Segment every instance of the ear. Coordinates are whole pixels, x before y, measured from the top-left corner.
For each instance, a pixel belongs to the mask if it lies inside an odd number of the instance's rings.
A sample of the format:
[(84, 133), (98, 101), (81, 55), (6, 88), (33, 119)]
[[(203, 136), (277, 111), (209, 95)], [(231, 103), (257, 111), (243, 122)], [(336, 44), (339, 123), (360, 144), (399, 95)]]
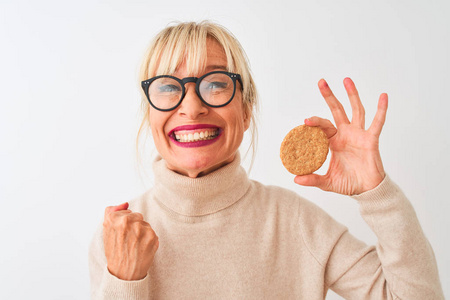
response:
[(252, 112), (250, 108), (244, 106), (243, 116), (244, 120), (244, 133), (249, 127), (251, 122), (251, 118)]

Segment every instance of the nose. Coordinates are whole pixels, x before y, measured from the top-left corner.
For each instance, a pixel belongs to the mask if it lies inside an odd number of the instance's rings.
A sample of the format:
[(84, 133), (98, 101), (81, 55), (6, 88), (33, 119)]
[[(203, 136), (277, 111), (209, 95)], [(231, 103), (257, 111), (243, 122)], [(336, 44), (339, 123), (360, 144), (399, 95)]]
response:
[(178, 109), (178, 113), (183, 116), (194, 120), (201, 116), (208, 114), (208, 107), (201, 100), (197, 94), (195, 90), (195, 83), (185, 83), (186, 92), (185, 96)]

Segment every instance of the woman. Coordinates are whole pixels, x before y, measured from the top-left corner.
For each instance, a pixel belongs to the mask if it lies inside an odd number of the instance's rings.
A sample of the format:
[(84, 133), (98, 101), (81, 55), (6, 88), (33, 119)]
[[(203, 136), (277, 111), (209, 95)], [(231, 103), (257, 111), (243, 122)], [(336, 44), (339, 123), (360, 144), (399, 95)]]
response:
[(256, 103), (256, 92), (244, 53), (239, 44), (227, 30), (213, 23), (184, 23), (164, 29), (154, 40), (143, 63), (141, 75), (145, 116), (142, 126), (150, 126), (155, 145), (160, 155), (153, 164), (155, 187), (129, 203), (106, 208), (103, 225), (94, 236), (90, 251), (92, 299), (324, 299), (329, 288), (346, 298), (361, 299), (443, 299), (433, 252), (421, 229), (413, 209), (401, 190), (385, 175), (378, 148), (378, 138), (384, 123), (387, 107), (387, 94), (380, 95), (377, 113), (369, 129), (365, 130), (364, 110), (353, 82), (347, 77), (344, 82), (352, 107), (352, 122), (324, 80), (319, 80), (319, 88), (332, 112), (336, 127), (328, 120), (315, 117), (305, 120), (306, 125), (322, 127), (330, 140), (331, 159), (327, 175), (296, 176), (296, 183), (351, 196), (360, 203), (362, 216), (378, 237), (378, 247), (368, 246), (351, 236), (345, 227), (335, 221), (318, 207), (290, 191), (250, 180), (240, 164), (239, 148), (245, 132), (253, 122), (253, 108)]

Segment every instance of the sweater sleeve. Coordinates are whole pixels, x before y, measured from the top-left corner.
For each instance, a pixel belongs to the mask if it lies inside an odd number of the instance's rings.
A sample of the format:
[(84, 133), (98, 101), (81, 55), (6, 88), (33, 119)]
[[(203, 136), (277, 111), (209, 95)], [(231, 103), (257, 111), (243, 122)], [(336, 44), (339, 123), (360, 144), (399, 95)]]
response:
[(102, 230), (101, 226), (99, 226), (91, 242), (89, 252), (89, 269), (90, 273), (91, 295), (92, 300), (120, 299), (127, 300), (132, 300), (149, 299), (150, 292), (149, 289), (149, 276), (147, 275), (144, 279), (135, 281), (128, 281), (122, 280), (114, 276), (108, 271), (106, 259), (104, 252)]
[(338, 262), (350, 248), (354, 248), (344, 268), (337, 272), (331, 282), (331, 289), (348, 299), (444, 299), (443, 293), (440, 283), (436, 262), (433, 251), (424, 234), (411, 204), (401, 190), (387, 175), (384, 180), (374, 189), (352, 197), (358, 201), (362, 217), (377, 236), (378, 242), (376, 247), (366, 247), (362, 242), (358, 241), (347, 232), (343, 233), (333, 249), (328, 262), (328, 266), (337, 265), (343, 266)]

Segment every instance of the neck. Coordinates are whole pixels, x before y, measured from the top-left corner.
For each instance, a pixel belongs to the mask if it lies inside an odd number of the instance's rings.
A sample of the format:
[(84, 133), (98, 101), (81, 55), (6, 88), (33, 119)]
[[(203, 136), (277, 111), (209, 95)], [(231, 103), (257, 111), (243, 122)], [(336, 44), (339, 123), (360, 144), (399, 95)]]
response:
[(155, 180), (154, 190), (157, 201), (161, 203), (173, 213), (185, 216), (195, 217), (215, 213), (228, 207), (240, 199), (245, 193), (250, 186), (250, 182), (245, 171), (240, 165), (240, 156), (238, 152), (233, 161), (205, 175), (192, 178), (176, 173), (168, 168), (165, 161), (160, 157), (157, 158), (153, 165)]

